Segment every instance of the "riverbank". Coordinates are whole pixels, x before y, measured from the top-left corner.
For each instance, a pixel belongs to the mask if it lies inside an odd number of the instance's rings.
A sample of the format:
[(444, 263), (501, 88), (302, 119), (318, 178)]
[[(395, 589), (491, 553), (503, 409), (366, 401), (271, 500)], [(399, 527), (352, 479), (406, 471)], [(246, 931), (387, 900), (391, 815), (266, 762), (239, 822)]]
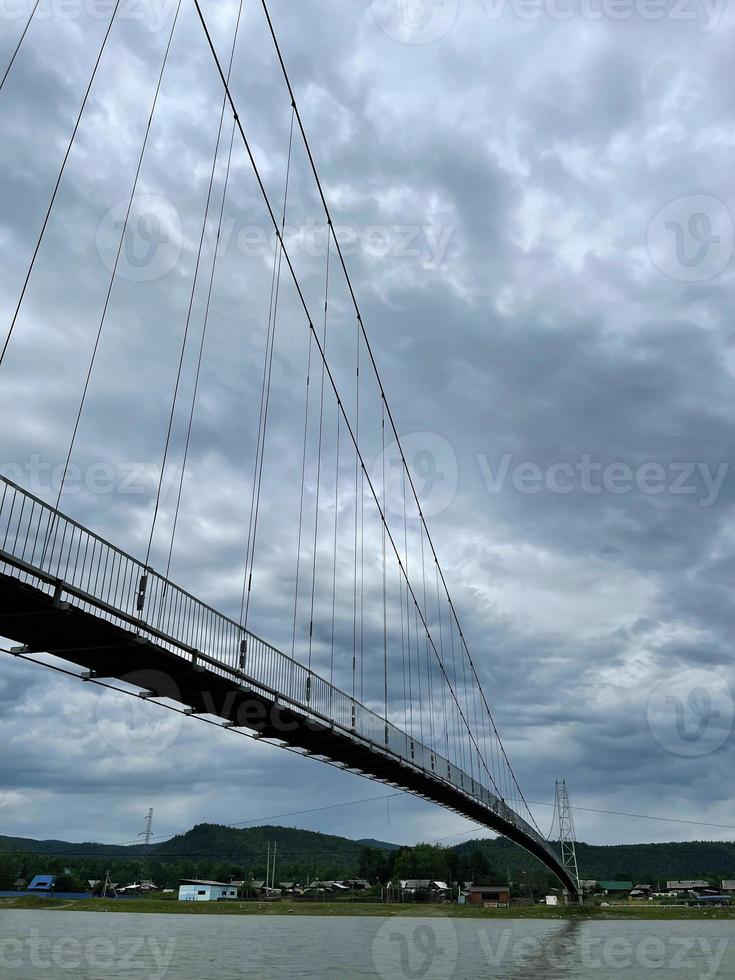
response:
[(20, 910), (67, 911), (98, 913), (119, 913), (197, 915), (291, 915), (332, 917), (336, 916), (401, 917), (441, 917), (481, 919), (612, 920), (688, 920), (709, 921), (723, 919), (735, 920), (735, 908), (711, 909), (675, 908), (645, 904), (630, 906), (534, 906), (490, 909), (450, 904), (441, 905), (364, 903), (358, 902), (241, 902), (191, 903), (157, 899), (123, 900), (95, 899), (71, 900), (21, 896), (17, 898), (0, 899), (0, 911)]

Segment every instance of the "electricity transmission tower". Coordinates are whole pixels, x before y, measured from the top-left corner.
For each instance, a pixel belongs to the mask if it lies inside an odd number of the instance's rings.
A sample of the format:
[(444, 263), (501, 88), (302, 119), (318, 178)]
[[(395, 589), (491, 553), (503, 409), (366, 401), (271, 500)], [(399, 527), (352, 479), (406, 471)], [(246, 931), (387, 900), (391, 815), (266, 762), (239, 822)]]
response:
[(145, 819), (144, 831), (137, 835), (143, 838), (144, 845), (149, 846), (152, 839), (153, 808), (150, 808)]
[(558, 819), (559, 834), (558, 838), (561, 852), (562, 863), (577, 886), (580, 904), (582, 899), (576, 852), (576, 838), (572, 808), (565, 780), (560, 781), (556, 780), (555, 799), (554, 827)]

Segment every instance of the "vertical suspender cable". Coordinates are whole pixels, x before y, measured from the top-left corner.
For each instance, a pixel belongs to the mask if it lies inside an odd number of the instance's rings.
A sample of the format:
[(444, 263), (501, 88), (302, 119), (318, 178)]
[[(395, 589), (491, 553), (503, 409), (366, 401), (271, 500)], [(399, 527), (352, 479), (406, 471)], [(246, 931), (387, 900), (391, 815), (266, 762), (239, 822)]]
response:
[[(413, 717), (413, 687), (411, 653), (410, 592), (408, 587), (406, 589), (407, 649), (408, 659), (409, 703), (409, 716), (411, 735), (414, 736)], [(406, 485), (405, 476), (405, 465), (402, 469), (403, 522), (404, 526), (405, 575), (407, 582), (409, 575), (408, 525), (407, 518)]]
[(137, 187), (165, 70), (181, 6), (181, 0), (179, 0), (165, 49), (161, 68), (159, 73), (143, 140), (138, 158), (133, 182), (128, 200), (126, 212), (98, 326), (86, 374), (56, 498), (54, 518), (47, 529), (43, 548), (42, 563), (55, 528), (57, 515), (65, 488), (71, 462), (100, 345), (111, 297)]
[[(295, 99), (294, 93), (275, 31), (266, 0), (261, 0), (262, 6), (292, 104), (295, 108), (297, 120), (324, 209), (327, 216), (331, 221), (331, 216), (310, 145)], [(367, 334), (363, 325), (355, 291), (348, 271), (343, 252), (332, 225), (333, 236), (336, 248), (352, 300), (363, 334), (369, 358), (379, 383), (380, 379), (376, 361)], [(475, 666), (458, 620), (456, 620), (474, 677), (480, 690), (480, 697), (485, 709), (491, 720), (492, 727), (497, 730)], [(523, 794), (501, 743), (502, 754), (518, 793), (523, 799)], [(398, 431), (389, 406), (387, 406), (388, 418), (397, 443), (401, 445)], [(436, 559), (437, 555), (424, 516), (420, 514), (421, 520), (425, 528), (429, 545)], [(417, 505), (419, 500), (413, 479), (409, 471), (408, 477)], [(440, 575), (447, 597), (451, 598), (443, 572), (440, 567)], [(456, 617), (456, 610), (452, 613)]]
[(333, 556), (332, 606), (331, 636), (330, 679), (330, 686), (334, 681), (335, 635), (336, 607), (337, 563), (338, 535), (339, 497), (340, 457), (340, 440), (341, 416), (338, 409), (337, 415), (336, 450), (335, 479), (335, 500)]
[(169, 578), (179, 518), (184, 483), (187, 467), (196, 404), (199, 388), (206, 339), (214, 280), (218, 259), (224, 208), (226, 202), (231, 166), (235, 129), (233, 124), (227, 157), (224, 183), (218, 221), (213, 262), (211, 270), (202, 331), (200, 341), (185, 442), (178, 487), (165, 574), (165, 579)]
[[(385, 730), (385, 743), (388, 744), (388, 635), (387, 612), (387, 574), (386, 551), (386, 525), (384, 520), (382, 526), (382, 578), (383, 600), (383, 644), (384, 688), (384, 716), (386, 721)], [(381, 400), (382, 480), (383, 513), (386, 514), (386, 478), (385, 455), (385, 398), (381, 390)]]
[[(300, 303), (307, 318), (310, 332), (319, 353), (323, 354), (304, 293), (279, 229), (270, 199), (253, 153), (252, 147), (236, 111), (235, 103), (228, 85), (199, 0), (193, 1), (211, 53), (234, 113), (238, 129), (255, 175), (270, 219), (281, 242), (283, 255)], [(364, 458), (354, 429), (339, 397), (339, 390), (329, 364), (326, 364), (326, 372), (334, 394), (338, 401), (347, 432), (355, 449), (358, 463), (362, 468), (361, 484), (367, 483), (378, 509), (381, 520), (385, 520), (379, 498), (372, 480), (366, 471)], [(319, 178), (314, 165), (312, 156), (278, 46), (274, 35), (274, 39), (291, 97), (291, 102), (315, 176), (324, 208), (328, 210)], [(332, 235), (357, 313), (359, 335), (364, 339), (374, 368), (378, 372), (359, 312), (342, 251), (332, 225)], [(417, 616), (421, 618), (426, 635), (427, 644), (433, 651), (441, 671), (445, 671), (424, 616), (419, 609), (418, 600), (409, 580), (406, 587), (411, 591)], [(453, 690), (452, 697), (461, 713), (463, 721), (483, 767), (492, 782), (492, 776)], [(394, 552), (398, 553), (396, 540), (386, 522), (386, 532)], [(388, 406), (386, 405), (387, 417), (398, 443), (397, 431)], [(418, 502), (415, 486), (409, 472), (408, 477), (415, 498)], [(419, 507), (422, 526), (428, 535), (428, 529)]]
[(308, 427), (310, 400), (310, 381), (313, 340), (313, 335), (310, 330), (308, 349), (305, 398), (303, 445), (302, 453), (300, 499), (296, 562), (296, 573), (294, 601), (291, 656), (295, 657), (295, 650), (300, 573), (305, 487), (306, 462), (308, 442)]
[[(146, 554), (145, 565), (149, 566), (151, 553), (160, 506), (161, 495), (166, 471), (183, 367), (190, 331), (192, 314), (202, 255), (212, 194), (214, 175), (221, 138), (223, 117), (227, 99), (225, 94), (213, 156), (211, 174), (207, 194), (193, 277), (175, 382), (159, 478), (151, 527)], [(240, 11), (238, 17), (234, 34), (227, 79), (228, 86), (230, 77), (240, 22)]]
[[(233, 120), (226, 164), (225, 174), (215, 242), (215, 248), (210, 275), (201, 337), (199, 349), (184, 449), (165, 575), (168, 580), (171, 567), (189, 451), (195, 410), (208, 325), (213, 286), (218, 261), (223, 217), (230, 175), (235, 133), (235, 124)], [(210, 173), (208, 193), (208, 206), (211, 196), (223, 127), (227, 98), (225, 93), (223, 97), (212, 169)], [(226, 77), (230, 80), (240, 27), (244, 0), (240, 0)], [(192, 291), (196, 290), (196, 279), (192, 285)]]
[(131, 189), (113, 266), (108, 284), (104, 302), (75, 421), (56, 501), (56, 509), (58, 510), (64, 490), (80, 424), (84, 411), (86, 400), (100, 345), (119, 264), (146, 150), (168, 60), (182, 1), (178, 0), (177, 6), (165, 49), (162, 64), (158, 76), (144, 136), (137, 162), (133, 183)]
[[(320, 398), (317, 456), (317, 470), (312, 565), (312, 579), (310, 613), (308, 661), (308, 669), (311, 670), (312, 662), (315, 596), (317, 561), (319, 514), (321, 482), (321, 469), (325, 384), (325, 369), (326, 361), (322, 359)], [(329, 289), (330, 253), (331, 241), (328, 233), (327, 243), (324, 314), (322, 348), (325, 355), (327, 350), (327, 336)]]
[(360, 352), (361, 340), (359, 328), (359, 324), (356, 324), (356, 387), (355, 402), (356, 406), (355, 423), (355, 499), (354, 522), (354, 554), (353, 611), (353, 648), (352, 671), (352, 697), (354, 702), (356, 696), (356, 679), (358, 604), (358, 545), (359, 523), (359, 498), (360, 456), (359, 451), (360, 413)]
[[(443, 627), (441, 611), (438, 563), (435, 561), (436, 588), (437, 590), (437, 607), (440, 648), (442, 663), (444, 664), (445, 659), (443, 637)], [(447, 716), (446, 703), (446, 697), (441, 697), (447, 759), (449, 759), (449, 737)], [(445, 673), (445, 682), (450, 684), (448, 674)]]
[[(240, 617), (244, 630), (248, 626), (253, 579), (253, 574), (263, 473), (271, 388), (273, 360), (278, 314), (282, 262), (284, 255), (283, 237), (285, 229), (290, 183), (294, 128), (294, 111), (292, 106), (282, 212), (280, 227), (276, 224), (276, 237), (269, 309), (269, 317), (266, 344), (255, 464), (253, 480)], [(235, 122), (239, 126), (238, 118), (235, 114)], [(225, 84), (225, 95), (229, 94)]]
[(426, 640), (426, 659), (429, 712), (430, 744), (433, 750), (435, 748), (434, 715), (434, 695), (432, 677), (432, 665), (429, 648), (429, 625), (427, 595), (423, 526), (420, 526), (421, 544), (422, 577), (423, 597), (423, 619), (425, 624)]
[(0, 366), (3, 362), (13, 333), (43, 239), (45, 234), (67, 164), (96, 75), (113, 25), (120, 5), (120, 0), (116, 0), (109, 22), (90, 77), (62, 163), (32, 256), (10, 326), (0, 353)]

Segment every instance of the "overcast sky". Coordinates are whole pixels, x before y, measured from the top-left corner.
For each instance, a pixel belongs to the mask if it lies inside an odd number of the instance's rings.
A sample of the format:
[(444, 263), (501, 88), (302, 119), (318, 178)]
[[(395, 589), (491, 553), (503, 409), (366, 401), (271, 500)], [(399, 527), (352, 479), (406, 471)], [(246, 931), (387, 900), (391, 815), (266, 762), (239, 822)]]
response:
[[(702, 0), (445, 0), (441, 2), (272, 0), (271, 10), (396, 421), (403, 433), (442, 564), (505, 745), (529, 801), (552, 801), (555, 778), (565, 777), (577, 805), (732, 825), (732, 589), (735, 572), (735, 474), (732, 470), (735, 339), (730, 316), (733, 276), (733, 13), (730, 6)], [(387, 794), (384, 787), (154, 707), (142, 706), (5, 656), (0, 663), (0, 833), (128, 842), (154, 806), (156, 835), (179, 832), (199, 821), (239, 822)], [(62, 509), (130, 552), (143, 557), (191, 289), (223, 94), (191, 2), (183, 1), (142, 168), (130, 241), (118, 269)], [(51, 501), (57, 489), (48, 473), (66, 454), (176, 3), (120, 4), (0, 376), (1, 472)], [(227, 613), (238, 615), (273, 257), (271, 229), (239, 138), (234, 149), (171, 577)], [(9, 324), (109, 16), (108, 5), (89, 3), (69, 18), (44, 1), (0, 95), (1, 340)], [(294, 291), (283, 276), (251, 626), (290, 653), (308, 333)], [(257, 0), (246, 0), (232, 73), (232, 89), (268, 193), (281, 208), (289, 136), (290, 106)], [(293, 825), (353, 836), (409, 842), (460, 835), (471, 823), (405, 796), (290, 818)], [(153, 564), (165, 567), (177, 473), (182, 454), (232, 122), (226, 115), (185, 363)], [(292, 156), (287, 238), (315, 321), (322, 327), (325, 280), (324, 219), (299, 141)], [(316, 616), (317, 666), (328, 671), (336, 409), (327, 398)], [(637, 820), (578, 811), (578, 836), (592, 842), (733, 838), (732, 829)], [(346, 686), (351, 655), (351, 463), (343, 456), (337, 509), (340, 544), (337, 675)], [(331, 359), (347, 405), (354, 411), (355, 319), (344, 282), (331, 262), (329, 329)], [(203, 3), (226, 68), (238, 3)], [(379, 401), (366, 375), (362, 420), (367, 459), (379, 468)], [(24, 25), (13, 4), (0, 19), (0, 68), (7, 63)], [(367, 683), (377, 682), (371, 636), (383, 627), (376, 583), (368, 588)], [(317, 470), (308, 466), (304, 510), (312, 533)], [(301, 598), (296, 653), (304, 657), (308, 614)], [(537, 804), (534, 815), (547, 828), (552, 809)], [(368, 527), (368, 551), (380, 548), (379, 534)]]

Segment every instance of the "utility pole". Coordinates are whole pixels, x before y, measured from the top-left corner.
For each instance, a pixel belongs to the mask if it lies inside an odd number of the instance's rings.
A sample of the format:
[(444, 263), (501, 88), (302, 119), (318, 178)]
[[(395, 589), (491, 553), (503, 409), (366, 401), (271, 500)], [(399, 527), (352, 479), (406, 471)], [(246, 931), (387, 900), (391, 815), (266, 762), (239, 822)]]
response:
[(579, 905), (583, 902), (580, 884), (576, 852), (576, 837), (574, 825), (572, 808), (565, 780), (556, 781), (555, 802), (555, 809), (559, 822), (559, 840), (561, 851), (561, 862), (575, 883), (577, 888)]
[(269, 887), (270, 865), (270, 847), (271, 849), (270, 840), (267, 843), (267, 853), (266, 876), (265, 885), (266, 891), (266, 895)]
[(272, 865), (271, 880), (271, 888), (274, 889), (275, 887), (275, 874), (276, 862), (277, 846), (277, 842), (274, 842), (273, 859)]

